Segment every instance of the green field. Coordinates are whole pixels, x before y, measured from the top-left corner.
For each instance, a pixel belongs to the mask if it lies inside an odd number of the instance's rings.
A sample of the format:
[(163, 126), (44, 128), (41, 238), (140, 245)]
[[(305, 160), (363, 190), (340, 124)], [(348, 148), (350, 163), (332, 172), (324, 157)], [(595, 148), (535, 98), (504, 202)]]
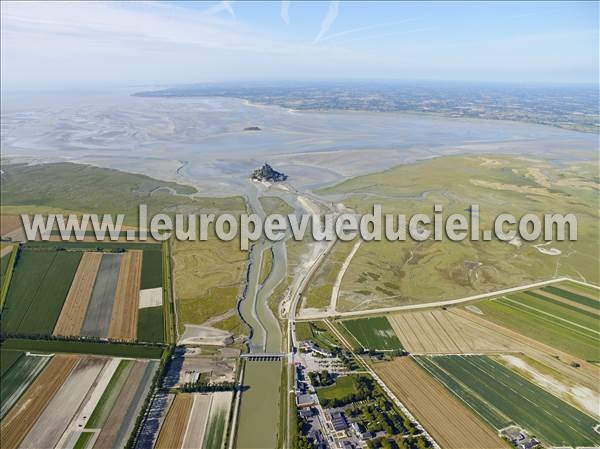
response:
[(586, 360), (593, 361), (600, 361), (600, 334), (597, 315), (585, 310), (544, 297), (533, 293), (517, 293), (500, 298), (481, 302), (476, 305), (484, 314), (484, 318), (516, 331), (541, 342)]
[[(222, 449), (223, 447), (227, 429), (231, 399), (231, 393), (218, 392), (214, 394), (206, 428), (206, 432), (203, 440), (202, 449)], [(225, 400), (219, 400), (225, 398)]]
[(133, 366), (133, 360), (122, 360), (119, 364), (91, 415), (85, 426), (87, 428), (100, 428), (106, 420)]
[(588, 285), (584, 285), (577, 283), (568, 281), (568, 282), (561, 283), (559, 287), (569, 288), (569, 289), (573, 290), (578, 293), (589, 298), (595, 299), (596, 301), (600, 302), (600, 288)]
[(82, 255), (82, 252), (57, 251), (52, 249), (44, 250), (36, 250), (27, 247), (20, 254), (8, 292), (2, 315), (2, 332), (6, 334), (39, 335), (50, 335), (53, 330)]
[(14, 265), (17, 259), (20, 252), (20, 247), (17, 245), (15, 245), (10, 253), (6, 255), (0, 259), (0, 313), (3, 309), (4, 305), (14, 270)]
[(368, 318), (345, 320), (338, 323), (347, 330), (362, 347), (366, 349), (391, 351), (392, 350), (402, 350), (403, 348), (399, 340), (390, 325), (386, 317), (372, 317)]
[(160, 343), (164, 342), (164, 327), (163, 306), (157, 306), (155, 307), (150, 307), (139, 309), (138, 314), (137, 336), (137, 340), (141, 342)]
[(246, 388), (242, 394), (238, 422), (238, 427), (236, 445), (237, 449), (272, 449), (276, 448), (279, 425), (278, 423), (281, 374), (281, 362), (256, 362), (246, 361), (243, 383)]
[(158, 288), (162, 286), (162, 268), (161, 245), (155, 245), (152, 247), (144, 250), (142, 260), (141, 283), (140, 289)]
[(0, 277), (3, 278), (8, 268), (10, 259), (11, 253), (8, 253), (0, 258)]
[(221, 410), (213, 414), (209, 417), (209, 422), (206, 429), (206, 434), (203, 443), (203, 449), (221, 449), (225, 435), (224, 432), (225, 431), (228, 418), (227, 414), (228, 410)]
[(340, 399), (340, 400), (357, 393), (354, 378), (353, 376), (342, 376), (337, 378), (334, 384), (329, 386), (323, 387), (317, 389), (317, 395), (320, 402), (328, 400)]
[[(24, 355), (19, 351), (14, 351), (15, 355), (17, 358), (7, 371), (4, 372), (0, 378), (0, 420), (8, 412), (29, 385), (41, 371), (49, 359), (49, 357), (44, 357)], [(4, 353), (13, 351), (2, 351), (4, 361)]]
[(84, 449), (88, 446), (87, 445), (91, 438), (94, 434), (93, 432), (82, 432), (76, 442), (73, 448), (74, 449)]
[[(558, 286), (547, 286), (540, 289), (542, 290), (562, 297), (571, 300), (580, 304), (600, 310), (600, 290), (596, 290), (595, 292), (590, 289), (589, 293), (582, 289), (582, 294), (575, 293), (562, 289)], [(589, 288), (585, 287), (581, 286), (581, 288)]]
[(0, 376), (2, 376), (12, 367), (14, 363), (16, 363), (19, 358), (24, 355), (24, 352), (15, 350), (14, 351), (1, 349), (0, 352)]
[(417, 362), (454, 394), (476, 412), (493, 427), (498, 430), (512, 423), (522, 427), (541, 440), (544, 444), (552, 446), (597, 446), (600, 442), (600, 436), (593, 429), (599, 422), (486, 356), (420, 356), (415, 358)]
[(160, 346), (139, 345), (115, 343), (103, 343), (76, 341), (48, 340), (8, 339), (2, 342), (1, 350), (16, 350), (46, 353), (71, 353), (101, 355), (117, 357), (160, 359), (164, 348)]

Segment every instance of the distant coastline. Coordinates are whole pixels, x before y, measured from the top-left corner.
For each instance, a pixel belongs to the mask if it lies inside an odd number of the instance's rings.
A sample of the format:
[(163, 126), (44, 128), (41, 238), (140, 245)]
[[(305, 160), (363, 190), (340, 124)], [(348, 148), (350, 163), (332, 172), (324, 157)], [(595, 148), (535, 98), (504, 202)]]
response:
[(448, 118), (467, 118), (511, 121), (549, 126), (576, 131), (596, 134), (600, 133), (600, 118), (597, 105), (597, 88), (593, 86), (535, 86), (485, 85), (470, 87), (454, 83), (433, 84), (429, 83), (356, 83), (286, 85), (243, 87), (233, 85), (192, 85), (137, 92), (132, 96), (169, 98), (214, 97), (239, 98), (258, 105), (279, 106), (294, 111), (306, 110), (317, 111), (346, 111), (399, 112), (442, 116)]

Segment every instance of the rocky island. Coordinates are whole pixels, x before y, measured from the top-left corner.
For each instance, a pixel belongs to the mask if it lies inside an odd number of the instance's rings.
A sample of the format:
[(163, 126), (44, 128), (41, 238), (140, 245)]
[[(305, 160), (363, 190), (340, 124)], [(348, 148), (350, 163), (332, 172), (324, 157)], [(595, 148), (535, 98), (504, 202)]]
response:
[(243, 131), (261, 131), (262, 129), (260, 127), (256, 126), (248, 126), (243, 129)]
[(257, 181), (280, 182), (287, 180), (288, 176), (275, 170), (266, 162), (261, 168), (254, 170), (250, 178)]

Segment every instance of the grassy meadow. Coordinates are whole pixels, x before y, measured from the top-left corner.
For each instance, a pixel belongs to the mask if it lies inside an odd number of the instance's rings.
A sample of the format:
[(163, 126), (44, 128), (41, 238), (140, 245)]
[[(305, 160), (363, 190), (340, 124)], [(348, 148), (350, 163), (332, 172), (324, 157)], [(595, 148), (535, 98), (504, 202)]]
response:
[(303, 306), (307, 308), (325, 308), (330, 305), (333, 287), (339, 272), (344, 262), (348, 255), (352, 250), (353, 242), (337, 241), (327, 258), (318, 268), (306, 289), (304, 293), (304, 298)]
[[(545, 161), (506, 156), (486, 156), (442, 157), (396, 167), (383, 172), (357, 177), (317, 192), (322, 195), (333, 195), (346, 206), (361, 213), (372, 212), (372, 204), (381, 204), (383, 213), (406, 214), (424, 213), (433, 216), (433, 204), (442, 204), (444, 218), (455, 212), (469, 216), (470, 205), (480, 205), (480, 230), (492, 229), (495, 216), (509, 212), (518, 218), (527, 213), (574, 213), (578, 221), (578, 241), (554, 241), (545, 247), (535, 247), (545, 241), (509, 243), (496, 240), (454, 242), (449, 240), (415, 242), (408, 237), (404, 242), (382, 240), (362, 243), (342, 281), (338, 310), (346, 311), (420, 303), (456, 298), (565, 275), (598, 284), (600, 280), (600, 262), (596, 253), (596, 242), (600, 241), (599, 213), (596, 207), (597, 185), (591, 165), (582, 163), (558, 167)], [(546, 255), (540, 249), (557, 248), (561, 255)]]
[[(127, 173), (116, 170), (69, 163), (56, 163), (36, 165), (7, 165), (2, 185), (2, 213), (43, 213), (58, 212), (110, 214), (126, 213), (125, 224), (137, 225), (138, 204), (147, 204), (149, 216), (186, 205), (193, 205), (195, 201), (181, 196), (152, 194), (159, 188), (166, 187), (173, 189), (180, 194), (191, 194), (196, 192), (195, 188), (170, 182), (161, 181), (142, 175)], [(204, 206), (205, 201), (196, 201)]]
[(341, 400), (358, 392), (355, 383), (353, 376), (341, 376), (336, 379), (335, 383), (329, 386), (323, 387), (317, 389), (317, 395), (320, 402), (328, 400), (333, 400), (337, 399)]
[(211, 318), (223, 315), (223, 320), (228, 318), (227, 313), (236, 307), (237, 297), (247, 258), (247, 253), (239, 250), (239, 243), (235, 241), (227, 242), (221, 241), (212, 236), (207, 241), (195, 242), (173, 241), (173, 278), (179, 326), (179, 333), (183, 332), (185, 324), (202, 324)]
[(143, 308), (138, 310), (137, 340), (143, 342), (162, 343), (164, 340), (164, 318), (163, 314), (164, 306), (160, 306)]

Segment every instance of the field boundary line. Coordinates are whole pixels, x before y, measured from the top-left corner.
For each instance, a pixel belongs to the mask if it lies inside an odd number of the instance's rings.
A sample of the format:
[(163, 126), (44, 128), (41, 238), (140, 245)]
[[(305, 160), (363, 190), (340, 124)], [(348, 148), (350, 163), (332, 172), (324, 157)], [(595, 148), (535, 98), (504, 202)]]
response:
[(577, 284), (578, 284), (589, 287), (594, 288), (598, 290), (600, 290), (600, 286), (590, 283), (587, 282), (574, 279), (568, 278), (568, 280)]
[[(595, 337), (568, 326), (562, 323), (553, 320), (543, 316), (537, 316), (540, 320), (544, 321), (549, 322), (555, 325), (568, 330), (585, 338), (597, 339)], [(519, 312), (525, 314), (535, 315), (535, 312), (542, 312), (534, 308), (530, 311), (521, 309), (516, 306), (521, 304), (513, 302), (512, 304), (500, 303), (503, 305)], [(549, 315), (553, 318), (559, 318), (552, 315)], [(583, 327), (581, 328), (585, 330), (590, 330), (584, 327)], [(572, 324), (568, 321), (564, 320), (570, 324)], [(507, 299), (506, 297), (502, 299)]]
[(0, 296), (0, 313), (3, 309), (4, 305), (14, 270), (18, 253), (20, 250), (20, 244), (16, 243), (14, 246), (9, 257), (9, 260), (5, 275), (3, 277)]
[[(600, 308), (595, 308), (575, 301), (565, 297), (560, 296), (551, 292), (540, 289), (526, 292), (529, 295), (541, 299), (550, 303), (558, 303), (569, 308), (575, 308), (579, 313), (595, 315), (597, 319), (600, 318)], [(570, 291), (564, 290), (569, 293), (575, 293)]]
[(548, 316), (565, 322), (574, 326), (579, 327), (587, 331), (590, 331), (600, 335), (600, 331), (594, 330), (577, 323), (571, 321), (553, 314), (544, 311), (528, 305), (507, 297), (501, 298), (513, 304), (516, 304), (521, 306), (543, 314)]
[[(163, 337), (167, 345), (175, 344), (177, 337), (177, 318), (176, 314), (173, 290), (173, 285), (171, 273), (171, 245), (170, 240), (164, 242), (161, 246), (162, 279), (163, 321), (164, 328), (163, 333)], [(142, 270), (143, 268), (144, 259), (142, 255)]]
[[(235, 396), (232, 398), (233, 406), (231, 411), (230, 420), (230, 428), (229, 441), (227, 444), (227, 449), (233, 449), (237, 442), (238, 424), (239, 417), (242, 392), (242, 387), (233, 392)], [(245, 374), (246, 363), (244, 360), (240, 369), (238, 380), (238, 384), (243, 387), (244, 378)], [(224, 442), (223, 446), (225, 446), (225, 440)]]

